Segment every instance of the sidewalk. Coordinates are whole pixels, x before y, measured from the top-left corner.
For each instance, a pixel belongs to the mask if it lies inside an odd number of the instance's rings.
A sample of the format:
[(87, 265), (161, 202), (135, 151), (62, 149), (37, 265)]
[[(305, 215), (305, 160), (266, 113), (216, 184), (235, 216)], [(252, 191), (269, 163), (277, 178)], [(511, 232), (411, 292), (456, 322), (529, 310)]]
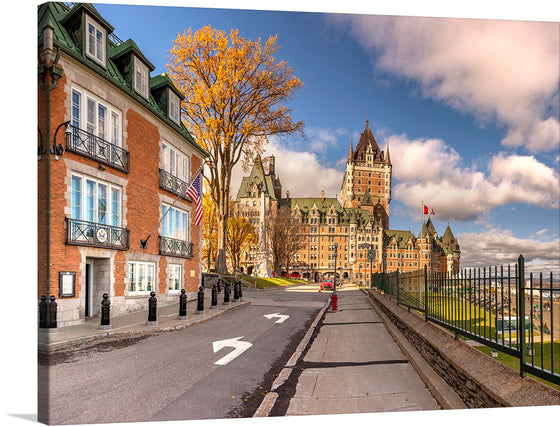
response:
[[(315, 415), (427, 410), (436, 410), (442, 407), (416, 371), (418, 363), (408, 360), (415, 357), (404, 351), (389, 332), (380, 314), (373, 309), (368, 296), (354, 285), (345, 285), (338, 289), (338, 311), (333, 311), (327, 306), (321, 311), (310, 329), (310, 336), (306, 336), (295, 353), (280, 374), (254, 416), (259, 417), (273, 415)], [(275, 402), (280, 397), (275, 411)]]
[(156, 308), (158, 324), (154, 326), (147, 326), (148, 310), (131, 313), (111, 318), (111, 330), (100, 330), (100, 317), (89, 318), (82, 324), (60, 327), (56, 333), (38, 333), (38, 349), (44, 351), (52, 351), (80, 344), (110, 340), (135, 337), (154, 333), (181, 329), (199, 323), (206, 321), (250, 304), (250, 300), (245, 297), (238, 302), (233, 302), (233, 291), (230, 295), (230, 305), (223, 305), (224, 293), (218, 294), (218, 307), (214, 309), (210, 308), (211, 304), (211, 289), (205, 289), (204, 313), (197, 314), (197, 299), (187, 302), (187, 320), (178, 320), (179, 303)]

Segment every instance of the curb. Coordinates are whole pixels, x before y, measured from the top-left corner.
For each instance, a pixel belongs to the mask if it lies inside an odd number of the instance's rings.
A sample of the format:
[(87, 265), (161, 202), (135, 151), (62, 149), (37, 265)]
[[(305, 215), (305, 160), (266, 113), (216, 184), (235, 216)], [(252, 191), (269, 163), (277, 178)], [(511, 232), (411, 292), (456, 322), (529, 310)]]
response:
[(108, 341), (119, 340), (127, 338), (134, 338), (142, 336), (147, 336), (159, 333), (180, 330), (193, 325), (207, 321), (251, 304), (251, 301), (246, 301), (226, 308), (223, 310), (195, 320), (172, 326), (164, 327), (152, 327), (133, 331), (123, 332), (104, 332), (93, 335), (89, 335), (84, 337), (80, 337), (54, 343), (38, 343), (38, 350), (48, 352), (59, 350), (76, 345), (85, 344), (95, 341), (99, 343)]
[(422, 356), (408, 341), (398, 329), (372, 300), (371, 296), (367, 290), (361, 289), (368, 297), (368, 301), (378, 315), (393, 338), (421, 378), (443, 409), (468, 409), (463, 401), (455, 391), (434, 371)]
[(307, 347), (311, 338), (320, 319), (328, 308), (332, 300), (328, 299), (325, 305), (316, 316), (310, 327), (294, 352), (282, 370), (277, 376), (271, 387), (271, 391), (267, 393), (253, 417), (268, 417), (276, 401), (278, 394), (273, 390), (277, 390), (289, 377), (292, 371), (292, 367), (296, 364), (299, 358), (303, 353)]

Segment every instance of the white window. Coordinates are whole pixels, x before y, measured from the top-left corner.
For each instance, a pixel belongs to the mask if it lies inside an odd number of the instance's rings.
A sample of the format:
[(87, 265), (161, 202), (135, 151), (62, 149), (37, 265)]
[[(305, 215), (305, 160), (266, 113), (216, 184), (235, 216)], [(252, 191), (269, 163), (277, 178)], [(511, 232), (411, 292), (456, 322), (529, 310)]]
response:
[(101, 26), (89, 16), (86, 16), (87, 40), (87, 46), (86, 51), (88, 56), (89, 56), (99, 63), (105, 66), (106, 50), (106, 33), (105, 29)]
[(77, 128), (83, 130), (117, 146), (121, 147), (121, 131), (122, 115), (120, 111), (106, 102), (96, 97), (92, 94), (82, 89), (76, 88), (72, 88), (72, 104), (71, 108), (72, 114), (72, 125)]
[(168, 289), (171, 291), (180, 291), (181, 287), (181, 281), (182, 275), (181, 273), (182, 269), (181, 265), (177, 264), (169, 264), (168, 271)]
[(182, 210), (163, 203), (162, 206), (162, 214), (163, 218), (162, 223), (162, 236), (184, 241), (188, 241), (189, 232), (188, 227), (190, 222), (189, 219), (190, 216), (188, 212)]
[(134, 89), (146, 98), (148, 98), (148, 67), (144, 64), (134, 55)]
[(83, 220), (90, 222), (118, 227), (121, 227), (121, 187), (80, 174), (72, 173), (72, 186), (71, 213), (72, 219)]
[(169, 117), (178, 124), (180, 121), (180, 101), (179, 97), (170, 90), (169, 91)]
[(187, 183), (190, 183), (190, 159), (188, 156), (177, 150), (166, 142), (162, 142), (162, 152), (163, 170)]
[(129, 295), (140, 294), (147, 294), (155, 289), (155, 263), (134, 261), (129, 261)]

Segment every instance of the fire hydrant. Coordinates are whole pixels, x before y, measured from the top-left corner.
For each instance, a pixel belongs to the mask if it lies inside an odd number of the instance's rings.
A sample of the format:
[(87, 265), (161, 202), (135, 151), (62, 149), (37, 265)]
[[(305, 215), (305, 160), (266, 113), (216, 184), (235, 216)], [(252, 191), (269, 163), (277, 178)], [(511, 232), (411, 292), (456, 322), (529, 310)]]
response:
[(335, 292), (333, 292), (331, 296), (331, 309), (334, 311), (338, 310), (337, 309), (337, 293)]

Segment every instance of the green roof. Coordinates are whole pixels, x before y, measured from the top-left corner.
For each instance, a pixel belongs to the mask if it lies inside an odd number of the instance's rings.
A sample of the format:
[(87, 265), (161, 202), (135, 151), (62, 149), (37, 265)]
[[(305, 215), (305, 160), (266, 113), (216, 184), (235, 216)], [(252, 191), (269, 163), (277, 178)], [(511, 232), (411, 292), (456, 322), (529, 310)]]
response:
[(407, 248), (407, 243), (410, 239), (412, 243), (414, 248), (418, 248), (417, 239), (411, 231), (395, 230), (384, 230), (383, 241), (383, 246), (388, 246), (393, 239), (394, 238), (398, 248)]
[(133, 52), (138, 56), (153, 70), (154, 66), (147, 60), (138, 47), (131, 39), (119, 45), (108, 39), (107, 43), (106, 68), (88, 57), (74, 41), (64, 24), (77, 18), (80, 12), (87, 12), (107, 28), (109, 34), (113, 31), (113, 27), (101, 17), (93, 5), (86, 3), (77, 3), (71, 8), (60, 2), (48, 2), (38, 6), (38, 16), (39, 46), (42, 46), (42, 31), (49, 24), (53, 29), (54, 44), (61, 51), (84, 65), (132, 98), (147, 109), (173, 129), (204, 157), (210, 156), (202, 147), (198, 145), (183, 123), (178, 124), (171, 120), (167, 115), (158, 105), (151, 93), (148, 100), (137, 93), (121, 73), (113, 60), (126, 52)]

